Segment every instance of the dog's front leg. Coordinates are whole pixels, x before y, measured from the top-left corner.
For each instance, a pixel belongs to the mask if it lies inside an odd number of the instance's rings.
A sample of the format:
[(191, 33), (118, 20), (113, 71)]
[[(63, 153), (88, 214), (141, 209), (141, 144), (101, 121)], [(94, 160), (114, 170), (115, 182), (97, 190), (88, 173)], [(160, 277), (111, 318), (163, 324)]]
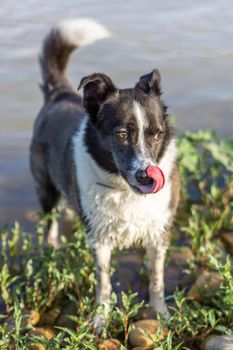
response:
[(166, 246), (159, 245), (157, 246), (148, 246), (147, 251), (149, 271), (150, 280), (149, 287), (149, 303), (152, 308), (157, 312), (162, 313), (167, 319), (170, 316), (165, 302), (164, 289), (164, 264), (166, 252)]
[(93, 321), (94, 328), (96, 333), (99, 334), (102, 332), (109, 310), (109, 306), (111, 291), (110, 272), (111, 250), (110, 245), (100, 245), (95, 248), (94, 252), (96, 267), (97, 280), (96, 293), (96, 303), (100, 304), (97, 310), (97, 314)]

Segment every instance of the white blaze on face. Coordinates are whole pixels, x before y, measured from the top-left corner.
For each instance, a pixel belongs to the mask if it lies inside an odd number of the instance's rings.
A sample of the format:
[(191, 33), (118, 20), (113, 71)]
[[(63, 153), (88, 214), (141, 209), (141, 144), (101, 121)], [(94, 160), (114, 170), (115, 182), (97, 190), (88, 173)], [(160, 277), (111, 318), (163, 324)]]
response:
[(146, 113), (142, 106), (136, 101), (133, 102), (134, 114), (137, 122), (138, 132), (138, 146), (137, 161), (136, 159), (134, 163), (138, 163), (138, 167), (143, 167), (143, 165), (148, 165), (154, 163), (150, 159), (146, 145), (145, 138), (145, 129), (149, 127), (148, 121), (146, 118)]

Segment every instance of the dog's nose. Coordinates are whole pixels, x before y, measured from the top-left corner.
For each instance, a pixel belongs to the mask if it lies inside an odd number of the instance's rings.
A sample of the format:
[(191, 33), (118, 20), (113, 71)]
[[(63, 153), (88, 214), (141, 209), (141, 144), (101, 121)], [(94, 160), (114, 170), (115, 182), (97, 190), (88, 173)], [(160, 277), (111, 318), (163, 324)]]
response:
[(138, 182), (140, 182), (144, 181), (144, 180), (147, 176), (147, 174), (145, 170), (140, 169), (138, 170), (137, 170), (136, 174), (136, 178)]
[(152, 183), (150, 182), (154, 182), (152, 181), (154, 180), (149, 177), (148, 176), (146, 170), (138, 169), (135, 175), (135, 176), (138, 182), (143, 185), (148, 185)]

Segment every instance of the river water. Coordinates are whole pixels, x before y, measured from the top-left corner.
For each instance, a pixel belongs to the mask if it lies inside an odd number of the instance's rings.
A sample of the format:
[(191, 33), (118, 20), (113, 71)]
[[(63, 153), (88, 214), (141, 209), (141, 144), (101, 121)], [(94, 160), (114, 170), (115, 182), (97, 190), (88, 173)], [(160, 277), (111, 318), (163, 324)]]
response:
[(146, 0), (112, 1), (102, 0), (98, 1), (88, 0), (50, 0), (46, 2), (39, 0), (2, 0), (0, 10), (0, 107), (0, 226), (7, 223), (12, 224), (16, 218), (28, 229), (33, 228), (34, 213), (38, 208), (28, 164), (28, 150), (33, 122), (38, 111), (42, 104), (42, 97), (37, 84), (41, 81), (38, 63), (38, 55), (41, 43), (46, 33), (53, 24), (65, 18), (88, 17), (96, 19), (107, 26), (112, 33), (112, 37), (76, 51), (72, 56), (68, 71), (70, 80), (76, 87), (82, 77), (93, 72), (104, 72), (110, 75), (115, 83), (120, 87), (131, 87), (139, 77), (157, 67), (161, 72), (164, 98), (169, 106), (169, 112), (175, 116), (178, 132), (203, 128), (212, 128), (221, 134), (231, 136), (233, 121), (233, 76), (232, 72), (233, 58), (233, 2), (229, 0), (210, 0), (202, 1), (192, 0), (158, 1)]

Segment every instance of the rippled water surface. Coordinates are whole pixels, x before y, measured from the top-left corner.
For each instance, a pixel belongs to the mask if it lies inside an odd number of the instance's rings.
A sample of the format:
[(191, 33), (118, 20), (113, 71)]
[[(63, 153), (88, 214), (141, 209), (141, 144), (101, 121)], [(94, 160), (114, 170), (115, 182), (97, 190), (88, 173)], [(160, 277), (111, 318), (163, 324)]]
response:
[(138, 0), (123, 1), (63, 0), (42, 1), (38, 0), (2, 0), (0, 10), (0, 77), (0, 208), (0, 225), (7, 222), (11, 223), (17, 218), (24, 222), (25, 226), (29, 228), (33, 219), (33, 210), (38, 209), (28, 165), (28, 148), (34, 119), (42, 103), (42, 97), (38, 87), (40, 76), (37, 60), (40, 46), (43, 38), (51, 26), (63, 18), (90, 17), (97, 19), (108, 27), (113, 34), (111, 38), (80, 49), (73, 54), (68, 71), (71, 82), (76, 86), (82, 77), (93, 72), (104, 72), (110, 75), (116, 84), (121, 87), (131, 87), (140, 76), (155, 68), (161, 70), (164, 98), (170, 108), (170, 113), (176, 116), (178, 131), (201, 128), (211, 128), (231, 137), (233, 121), (232, 115), (233, 105), (233, 47), (232, 43), (233, 31), (233, 4), (231, 0), (220, 1), (170, 0), (166, 1)]

